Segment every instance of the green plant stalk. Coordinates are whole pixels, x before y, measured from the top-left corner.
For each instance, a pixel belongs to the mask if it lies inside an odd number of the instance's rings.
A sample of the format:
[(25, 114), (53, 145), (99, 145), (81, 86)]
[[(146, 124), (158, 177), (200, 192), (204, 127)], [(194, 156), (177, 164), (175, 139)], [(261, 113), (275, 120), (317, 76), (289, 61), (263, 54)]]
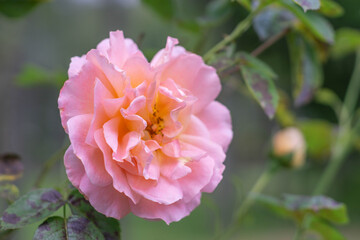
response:
[(205, 54), (203, 58), (205, 62), (211, 60), (215, 53), (219, 51), (225, 47), (230, 43), (243, 34), (251, 25), (253, 18), (262, 10), (265, 5), (266, 4), (261, 4), (258, 8), (251, 12), (243, 21), (239, 22), (237, 26), (235, 28), (231, 33), (231, 34), (226, 36), (223, 40), (218, 43), (213, 47)]
[(301, 240), (303, 235), (304, 235), (305, 232), (303, 227), (299, 225), (298, 225), (294, 236), (293, 239), (294, 240)]
[(359, 97), (360, 83), (360, 50), (358, 50), (356, 55), (356, 59), (353, 73), (351, 77), (350, 82), (348, 86), (344, 101), (340, 114), (340, 125), (344, 125), (347, 120), (348, 122), (351, 118), (351, 116), (355, 110), (357, 101)]
[(255, 196), (262, 192), (265, 187), (274, 175), (280, 168), (280, 165), (277, 163), (271, 163), (267, 168), (260, 176), (250, 191), (246, 196), (243, 202), (235, 213), (233, 221), (224, 234), (218, 236), (214, 239), (220, 239), (227, 240), (236, 233), (239, 224), (253, 205), (255, 201)]
[(65, 143), (62, 148), (61, 148), (54, 153), (45, 163), (36, 180), (34, 184), (34, 188), (38, 188), (41, 187), (42, 184), (51, 168), (55, 165), (58, 160), (62, 159), (68, 147), (68, 145), (69, 144)]
[(334, 149), (331, 156), (330, 161), (321, 178), (316, 188), (315, 187), (314, 195), (325, 194), (329, 188), (337, 174), (345, 159), (349, 151), (353, 136), (353, 134), (356, 134), (356, 129), (352, 129), (351, 124), (354, 112), (359, 95), (360, 87), (360, 49), (357, 53), (355, 65), (353, 73), (349, 83), (342, 108), (341, 108), (339, 124), (339, 132), (337, 137), (335, 141)]

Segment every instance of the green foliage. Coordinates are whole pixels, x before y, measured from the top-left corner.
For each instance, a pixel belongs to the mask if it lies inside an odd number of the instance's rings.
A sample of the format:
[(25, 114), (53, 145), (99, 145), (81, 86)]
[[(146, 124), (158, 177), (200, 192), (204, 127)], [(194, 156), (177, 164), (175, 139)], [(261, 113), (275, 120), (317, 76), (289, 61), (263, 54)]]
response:
[(6, 181), (13, 181), (21, 177), (23, 173), (24, 169), (23, 165), (20, 158), (17, 154), (2, 154), (4, 155), (0, 155), (0, 183)]
[(238, 0), (236, 1), (246, 9), (249, 11), (251, 11), (251, 0)]
[(315, 159), (324, 159), (330, 155), (331, 148), (334, 137), (333, 134), (333, 130), (334, 126), (328, 122), (321, 120), (309, 120), (305, 121), (298, 122), (298, 125), (304, 136), (306, 142), (307, 148), (307, 152), (309, 156)]
[(328, 17), (339, 17), (343, 15), (344, 14), (344, 10), (340, 4), (333, 0), (321, 0), (321, 6), (319, 10), (320, 13)]
[(275, 85), (273, 81), (276, 77), (276, 74), (264, 63), (258, 59), (248, 54), (244, 53), (240, 53), (239, 57), (240, 59), (240, 69), (245, 82), (249, 90), (264, 110), (266, 114), (270, 119), (274, 117), (276, 110), (278, 104), (279, 98)]
[(22, 71), (17, 77), (16, 79), (16, 83), (20, 86), (26, 87), (30, 87), (35, 85), (44, 84), (48, 85), (49, 84), (59, 88), (62, 86), (67, 78), (67, 74), (63, 72), (51, 72), (43, 68), (36, 65), (31, 64), (27, 64)]
[[(67, 221), (66, 230), (65, 227), (65, 220), (61, 217), (51, 217), (46, 220), (40, 225), (36, 231), (33, 239), (36, 240), (80, 240), (78, 239), (85, 240), (105, 240), (104, 236), (100, 232), (93, 223), (84, 217), (74, 215), (69, 217)], [(111, 239), (110, 237), (105, 239)]]
[(309, 229), (314, 231), (318, 233), (324, 240), (345, 240), (345, 238), (342, 234), (338, 232), (339, 231), (330, 225), (325, 221), (318, 218), (313, 218), (311, 222), (310, 221)]
[(64, 219), (61, 217), (55, 216), (47, 219), (39, 226), (34, 235), (33, 240), (67, 240), (65, 225)]
[(174, 4), (172, 0), (142, 0), (142, 2), (155, 12), (160, 16), (166, 19), (171, 19), (173, 16), (175, 11), (174, 10)]
[(334, 31), (330, 23), (325, 19), (317, 14), (312, 12), (306, 13), (305, 13), (291, 2), (290, 2), (286, 0), (281, 0), (280, 2), (282, 6), (286, 8), (296, 16), (303, 26), (305, 28), (310, 32), (317, 38), (320, 40), (330, 44), (334, 42)]
[(257, 201), (267, 207), (279, 216), (293, 219), (299, 225), (304, 225), (304, 222), (309, 222), (308, 228), (318, 233), (326, 240), (339, 240), (344, 239), (343, 237), (329, 222), (337, 224), (344, 224), (348, 222), (348, 217), (346, 207), (343, 203), (339, 203), (330, 198), (322, 196), (316, 196), (312, 197), (295, 195), (285, 195), (283, 199), (279, 200), (275, 198), (263, 195), (259, 195), (255, 197)]
[(52, 189), (37, 189), (29, 192), (21, 197), (7, 208), (4, 212), (0, 221), (0, 230), (13, 229), (20, 228), (28, 224), (30, 224), (40, 220), (50, 215), (58, 209), (65, 204), (60, 193)]
[(68, 219), (67, 224), (67, 228), (68, 240), (76, 240), (80, 239), (89, 240), (103, 240), (105, 239), (103, 235), (91, 221), (84, 217), (73, 215)]
[(341, 107), (342, 103), (338, 96), (331, 90), (330, 89), (322, 88), (323, 89), (319, 89), (316, 93), (315, 100), (319, 103), (331, 107), (337, 115), (338, 116), (340, 115)]
[(92, 221), (101, 232), (107, 240), (115, 240), (119, 239), (120, 233), (120, 226), (118, 220), (111, 218), (109, 218), (100, 213), (96, 211), (84, 197), (75, 189), (70, 194), (68, 200), (72, 213), (81, 216), (83, 216)]
[(212, 25), (216, 24), (220, 22), (224, 19), (231, 14), (232, 10), (231, 2), (227, 0), (214, 0), (209, 3), (206, 7), (205, 12), (205, 16), (202, 21), (203, 21), (203, 24), (208, 25)]
[(300, 6), (302, 7), (305, 12), (308, 10), (316, 10), (320, 8), (320, 0), (292, 0)]
[(315, 50), (300, 34), (293, 32), (288, 35), (288, 43), (290, 54), (292, 73), (294, 88), (293, 94), (294, 94), (296, 106), (300, 106), (305, 104), (309, 102), (312, 98), (315, 92), (320, 86), (323, 80), (323, 75), (321, 66), (320, 61), (317, 56)]
[(300, 220), (301, 220), (308, 214), (312, 215), (331, 222), (339, 224), (344, 224), (348, 222), (348, 219), (346, 207), (343, 203), (339, 203), (330, 198), (323, 196), (318, 196), (310, 197), (306, 196), (290, 195), (284, 195), (283, 206), (293, 214)]
[(47, 0), (0, 0), (0, 13), (1, 13), (8, 17), (15, 18), (21, 17), (25, 15), (35, 8), (36, 6), (40, 4), (49, 1)]
[(253, 23), (254, 28), (257, 34), (261, 40), (265, 40), (289, 28), (293, 25), (295, 18), (293, 14), (287, 10), (279, 7), (273, 6), (269, 6), (262, 11), (254, 18)]
[(347, 28), (342, 28), (336, 31), (336, 40), (334, 45), (332, 49), (332, 53), (335, 58), (340, 58), (354, 52), (355, 51), (359, 49), (360, 49), (360, 31), (355, 29)]
[(12, 202), (18, 198), (19, 194), (19, 190), (16, 185), (9, 183), (5, 183), (0, 185), (0, 198), (6, 199), (7, 201)]

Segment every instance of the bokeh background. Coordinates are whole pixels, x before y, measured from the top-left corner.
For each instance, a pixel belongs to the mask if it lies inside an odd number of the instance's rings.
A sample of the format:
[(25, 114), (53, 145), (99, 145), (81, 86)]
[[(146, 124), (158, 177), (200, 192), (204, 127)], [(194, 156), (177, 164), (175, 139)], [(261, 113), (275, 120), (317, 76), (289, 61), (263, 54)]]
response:
[[(113, 30), (124, 30), (125, 36), (135, 40), (149, 57), (165, 46), (167, 36), (177, 37), (181, 44), (189, 50), (202, 54), (229, 32), (248, 13), (239, 5), (234, 3), (226, 16), (205, 30), (192, 25), (188, 20), (202, 20), (210, 0), (174, 0), (175, 10), (170, 18), (165, 14), (161, 16), (139, 0), (54, 0), (39, 6), (23, 18), (11, 19), (0, 15), (0, 153), (14, 152), (20, 155), (25, 166), (24, 177), (17, 182), (22, 193), (26, 193), (32, 186), (43, 164), (56, 150), (60, 148), (67, 137), (61, 127), (57, 104), (59, 90), (53, 82), (57, 77), (47, 79), (44, 83), (33, 86), (19, 83), (18, 79), (25, 66), (30, 64), (46, 70), (50, 76), (65, 76), (71, 56), (80, 56), (93, 48)], [(271, 137), (279, 127), (275, 120), (270, 122), (256, 102), (238, 91), (236, 83), (239, 77), (235, 74), (223, 81), (223, 89), (218, 99), (230, 109), (232, 115), (234, 138), (227, 155), (224, 179), (213, 194), (204, 194), (201, 205), (188, 217), (177, 223), (173, 223), (169, 226), (162, 222), (146, 221), (130, 214), (121, 221), (123, 239), (145, 239), (149, 240), (176, 239), (210, 239), (216, 230), (229, 224), (233, 211), (265, 167)], [(354, 151), (344, 165), (331, 188), (329, 195), (335, 199), (348, 205), (351, 224), (338, 228), (349, 239), (360, 239), (360, 157), (358, 151)], [(295, 230), (294, 223), (280, 218), (261, 206), (255, 206), (245, 220), (236, 239), (247, 240), (273, 239), (280, 240), (291, 239)], [(309, 159), (304, 168), (296, 171), (281, 171), (271, 182), (264, 192), (274, 196), (279, 196), (283, 193), (310, 194), (326, 163), (326, 159), (318, 160)], [(328, 59), (324, 69), (325, 77), (324, 86), (333, 90), (342, 98), (352, 71), (355, 56), (351, 55), (339, 60)], [(291, 87), (289, 58), (285, 40), (281, 40), (261, 55), (261, 59), (268, 63), (279, 76), (276, 82), (277, 86), (289, 92)], [(344, 7), (346, 13), (342, 17), (330, 20), (335, 28), (344, 27), (360, 28), (360, 2), (356, 0), (343, 0), (339, 3)], [(311, 103), (301, 108), (294, 108), (297, 117), (304, 119), (311, 118), (327, 120), (335, 123), (336, 118), (329, 108), (315, 103)], [(237, 41), (237, 50), (252, 51), (261, 43), (252, 28)], [(67, 181), (63, 165), (60, 161), (48, 176), (44, 185), (50, 187)], [(38, 223), (19, 230), (11, 239), (31, 239)], [(0, 203), (0, 211), (4, 209), (5, 204)]]

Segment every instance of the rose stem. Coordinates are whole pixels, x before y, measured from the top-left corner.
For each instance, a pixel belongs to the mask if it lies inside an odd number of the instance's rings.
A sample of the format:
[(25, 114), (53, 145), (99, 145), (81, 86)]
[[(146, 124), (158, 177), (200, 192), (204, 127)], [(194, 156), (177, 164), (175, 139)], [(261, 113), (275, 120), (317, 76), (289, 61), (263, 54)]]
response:
[(235, 212), (234, 217), (234, 219), (224, 234), (218, 236), (214, 239), (228, 239), (236, 233), (239, 224), (247, 213), (254, 203), (256, 199), (255, 197), (260, 193), (262, 192), (265, 187), (274, 175), (280, 168), (280, 164), (272, 162), (259, 177), (254, 185), (250, 191), (246, 196), (243, 202), (240, 206)]
[(62, 159), (68, 146), (67, 142), (66, 140), (62, 148), (58, 149), (51, 157), (47, 159), (34, 184), (34, 188), (39, 188), (42, 184), (51, 168), (55, 165), (58, 160)]
[(337, 135), (333, 149), (332, 155), (330, 159), (329, 163), (324, 172), (316, 188), (315, 187), (314, 195), (318, 195), (326, 193), (332, 183), (344, 161), (350, 149), (350, 145), (352, 141), (353, 135), (356, 134), (356, 129), (360, 123), (358, 123), (353, 130), (350, 126), (353, 118), (352, 113), (354, 112), (359, 95), (360, 85), (360, 50), (358, 50), (354, 70), (352, 76), (350, 80), (340, 114), (339, 127), (338, 135)]

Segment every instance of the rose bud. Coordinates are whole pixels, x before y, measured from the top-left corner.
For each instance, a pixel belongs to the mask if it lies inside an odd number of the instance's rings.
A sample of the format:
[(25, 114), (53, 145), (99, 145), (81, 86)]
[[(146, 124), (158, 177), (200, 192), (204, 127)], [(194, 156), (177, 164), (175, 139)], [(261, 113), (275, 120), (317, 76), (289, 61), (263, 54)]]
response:
[(293, 127), (283, 129), (275, 134), (272, 140), (272, 145), (273, 147), (272, 152), (272, 156), (281, 162), (281, 164), (288, 166), (288, 167), (299, 168), (304, 165), (306, 154), (306, 144), (303, 136), (301, 132), (297, 128)]

